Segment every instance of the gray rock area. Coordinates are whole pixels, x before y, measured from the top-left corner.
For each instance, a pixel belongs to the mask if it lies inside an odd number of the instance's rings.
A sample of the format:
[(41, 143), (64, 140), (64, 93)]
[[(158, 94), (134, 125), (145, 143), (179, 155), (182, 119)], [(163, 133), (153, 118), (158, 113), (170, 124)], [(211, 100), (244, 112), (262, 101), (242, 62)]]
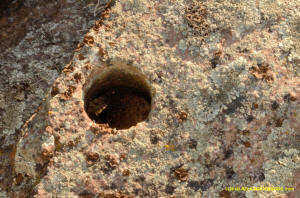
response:
[(0, 2), (0, 106), (0, 197), (9, 197), (5, 192), (9, 191), (13, 179), (12, 176), (13, 159), (16, 142), (19, 137), (21, 127), (25, 122), (35, 111), (54, 81), (60, 74), (64, 66), (71, 60), (74, 50), (79, 42), (81, 42), (84, 34), (95, 24), (96, 19), (99, 19), (106, 5), (109, 1), (103, 1), (91, 0), (87, 1), (79, 0), (74, 1), (66, 0), (49, 0), (45, 1), (33, 0), (27, 0), (23, 1), (15, 0), (5, 0)]
[(1, 24), (0, 85), (0, 158), (0, 197), (93, 197), (116, 198), (145, 197), (246, 198), (266, 197), (297, 198), (300, 193), (300, 2), (296, 0), (251, 0), (247, 1), (233, 0), (223, 1), (219, 0), (187, 1), (182, 0), (62, 1), (28, 1), (7, 1), (11, 6), (2, 6)]

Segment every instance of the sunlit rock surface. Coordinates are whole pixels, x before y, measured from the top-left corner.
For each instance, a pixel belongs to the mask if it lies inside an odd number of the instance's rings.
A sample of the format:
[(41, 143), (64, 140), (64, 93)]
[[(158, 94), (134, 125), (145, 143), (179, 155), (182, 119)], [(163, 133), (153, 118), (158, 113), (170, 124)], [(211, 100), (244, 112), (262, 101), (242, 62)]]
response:
[[(242, 1), (232, 0), (224, 2), (218, 1), (157, 1), (127, 0), (114, 2), (84, 37), (82, 43), (77, 46), (73, 58), (53, 84), (36, 113), (23, 126), (12, 159), (14, 178), (9, 192), (11, 196), (60, 197), (265, 197), (295, 197), (299, 194), (300, 144), (300, 123), (299, 34), (299, 1)], [(110, 103), (106, 98), (99, 106), (95, 105), (96, 121), (90, 117), (86, 111), (88, 101), (85, 96), (94, 81), (107, 88), (115, 86), (128, 86), (134, 89), (139, 88), (141, 93), (134, 98), (143, 97), (130, 112), (130, 107), (136, 99), (124, 102)], [(227, 191), (225, 187), (263, 187), (281, 187), (290, 189), (283, 191)], [(144, 110), (141, 117), (134, 122), (127, 116), (131, 116), (147, 103), (152, 108), (149, 114)], [(137, 124), (125, 129), (118, 129), (110, 124), (126, 120)], [(128, 72), (121, 69), (116, 78), (106, 77), (111, 69), (128, 67), (136, 68)], [(102, 94), (103, 89), (94, 89), (95, 93), (89, 99), (93, 101)], [(110, 104), (118, 104), (120, 110), (108, 111)], [(144, 76), (144, 81), (138, 80), (139, 73)], [(118, 89), (109, 89), (112, 96)]]

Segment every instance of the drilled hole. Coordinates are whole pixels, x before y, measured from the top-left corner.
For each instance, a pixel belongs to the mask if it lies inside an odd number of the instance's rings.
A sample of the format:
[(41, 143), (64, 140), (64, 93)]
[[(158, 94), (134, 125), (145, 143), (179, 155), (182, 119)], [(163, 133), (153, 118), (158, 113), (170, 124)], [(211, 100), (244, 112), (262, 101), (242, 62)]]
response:
[(116, 63), (115, 65), (96, 70), (92, 73), (91, 78), (85, 87), (85, 94), (84, 98), (85, 104), (85, 110), (91, 119), (100, 124), (108, 124), (111, 128), (122, 129), (127, 129), (147, 119), (151, 109), (152, 100), (154, 93), (148, 82), (145, 80), (146, 78), (141, 72), (132, 66), (120, 63)]

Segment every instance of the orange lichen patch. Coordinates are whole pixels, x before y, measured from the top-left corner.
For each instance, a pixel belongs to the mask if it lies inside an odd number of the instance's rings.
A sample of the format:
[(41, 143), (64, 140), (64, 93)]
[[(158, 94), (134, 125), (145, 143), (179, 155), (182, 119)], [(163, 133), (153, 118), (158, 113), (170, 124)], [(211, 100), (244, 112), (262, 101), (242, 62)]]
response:
[(65, 92), (60, 96), (60, 99), (65, 101), (71, 98), (72, 95), (76, 89), (76, 87), (74, 86), (69, 86)]
[(75, 75), (74, 73), (74, 78), (77, 84), (78, 83), (81, 81), (82, 77), (81, 73), (76, 73)]
[(59, 94), (59, 89), (57, 84), (54, 84), (51, 91), (51, 96), (54, 97), (55, 95)]
[(95, 32), (98, 32), (100, 28), (103, 24), (103, 20), (99, 20), (97, 21), (96, 22), (94, 26), (93, 29)]
[(123, 152), (120, 156), (120, 161), (124, 160), (126, 158), (126, 154), (124, 153)]
[[(108, 8), (107, 10), (106, 10), (102, 13), (101, 18), (102, 16), (104, 20), (105, 19), (109, 17), (110, 11)], [(106, 5), (108, 6), (106, 7), (110, 6), (110, 3), (113, 1), (111, 0), (109, 4)]]
[(80, 45), (79, 43), (74, 51), (75, 52), (77, 52), (81, 50), (81, 49), (84, 45), (84, 43), (80, 43)]
[(105, 55), (107, 55), (107, 53), (103, 48), (99, 47), (98, 50), (98, 54), (102, 57)]
[(220, 192), (219, 193), (219, 198), (231, 198), (231, 193), (228, 191), (224, 190)]
[(116, 131), (111, 128), (110, 128), (108, 124), (94, 124), (96, 125), (92, 125), (90, 128), (91, 132), (92, 132), (96, 135), (103, 133), (117, 134), (116, 133)]
[(253, 106), (254, 109), (256, 109), (260, 106), (256, 103), (254, 103)]
[(261, 65), (252, 67), (251, 70), (252, 75), (259, 79), (262, 79), (268, 81), (266, 82), (270, 82), (274, 81), (274, 76), (273, 72), (272, 72), (267, 64), (263, 64)]
[(183, 112), (178, 113), (178, 118), (179, 122), (182, 122), (187, 120), (188, 114), (186, 112), (182, 111)]
[(127, 169), (123, 171), (122, 174), (124, 176), (129, 176), (130, 174), (130, 173), (129, 169)]
[(183, 181), (187, 181), (188, 177), (188, 170), (187, 170), (183, 168), (176, 168), (174, 172), (174, 174), (176, 178), (177, 179)]
[(185, 15), (184, 15), (188, 24), (195, 32), (195, 33), (199, 34), (204, 37), (208, 35), (210, 30), (209, 27), (209, 26), (206, 20), (207, 16), (207, 11), (205, 7), (204, 6), (203, 2), (194, 1), (194, 2), (187, 7), (186, 7), (185, 11)]
[(82, 54), (78, 54), (78, 56), (77, 56), (80, 61), (85, 59), (85, 58)]
[(93, 66), (89, 63), (86, 63), (84, 67), (87, 71), (91, 69), (92, 67)]
[[(105, 30), (108, 31), (110, 27), (109, 25), (103, 23), (103, 19), (101, 19), (97, 21), (96, 22), (93, 28), (93, 30), (96, 32), (98, 32), (101, 27), (103, 28), (103, 26)], [(104, 17), (108, 16), (109, 13), (107, 12), (103, 12), (104, 15), (102, 16)]]
[(119, 162), (114, 156), (110, 155), (106, 155), (105, 158), (107, 161), (107, 163), (108, 167), (113, 169), (117, 167), (119, 163)]
[(93, 45), (94, 41), (94, 38), (91, 36), (86, 35), (84, 38), (83, 43), (87, 44), (88, 45)]
[(98, 197), (105, 198), (132, 198), (135, 197), (130, 195), (126, 195), (124, 194), (119, 192), (115, 193), (106, 193), (103, 192), (99, 193)]
[(295, 97), (291, 96), (290, 100), (292, 101), (296, 101), (298, 99)]
[(92, 151), (86, 153), (86, 159), (88, 164), (90, 165), (98, 161), (100, 157), (98, 153), (94, 152), (90, 152)]
[(16, 179), (16, 184), (19, 185), (23, 182), (24, 178), (22, 174), (20, 173), (18, 173), (15, 179)]
[(114, 1), (113, 0), (109, 0), (104, 7), (104, 11), (102, 11), (101, 15), (101, 19), (97, 21), (95, 26), (93, 28), (96, 32), (103, 24), (103, 19), (104, 19), (108, 18), (110, 13), (110, 9), (113, 4)]
[(63, 71), (65, 74), (70, 73), (74, 71), (73, 63), (71, 62), (67, 65), (66, 65)]
[(175, 146), (172, 144), (167, 144), (164, 146), (167, 151), (175, 151)]

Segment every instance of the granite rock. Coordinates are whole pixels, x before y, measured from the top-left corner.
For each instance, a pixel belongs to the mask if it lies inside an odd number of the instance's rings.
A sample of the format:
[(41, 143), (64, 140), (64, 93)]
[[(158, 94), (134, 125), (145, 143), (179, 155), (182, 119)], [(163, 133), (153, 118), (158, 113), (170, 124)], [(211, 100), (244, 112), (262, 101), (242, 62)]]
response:
[[(22, 127), (12, 160), (14, 178), (9, 192), (11, 197), (25, 196), (40, 197), (248, 197), (297, 197), (299, 191), (300, 147), (300, 97), (298, 27), (299, 1), (282, 1), (255, 0), (246, 1), (232, 0), (224, 2), (216, 0), (199, 2), (176, 0), (150, 1), (138, 0), (111, 1), (111, 6), (88, 32), (75, 50), (73, 58), (46, 93), (41, 106)], [(106, 105), (94, 105), (96, 116), (90, 116), (89, 103), (108, 93), (120, 97), (117, 103), (105, 101)], [(226, 187), (271, 187), (281, 187), (286, 190), (272, 191), (230, 191)], [(150, 111), (140, 116), (140, 106), (150, 105)], [(132, 122), (135, 112), (141, 120)], [(121, 129), (117, 127), (121, 123), (129, 124)], [(111, 107), (115, 111), (107, 111)]]

